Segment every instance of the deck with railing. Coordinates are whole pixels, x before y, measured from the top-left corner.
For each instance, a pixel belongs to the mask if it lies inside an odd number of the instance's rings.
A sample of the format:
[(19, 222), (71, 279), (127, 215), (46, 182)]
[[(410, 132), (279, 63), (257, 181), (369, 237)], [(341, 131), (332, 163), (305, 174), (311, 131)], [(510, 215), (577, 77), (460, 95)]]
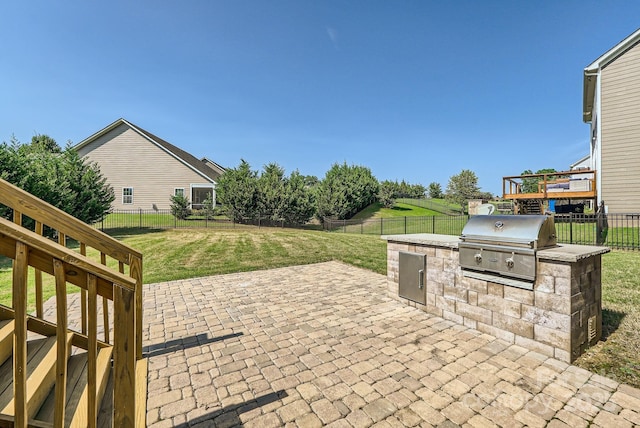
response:
[[(538, 174), (532, 174), (513, 176), (507, 176), (503, 177), (503, 199), (517, 200), (526, 199), (539, 199), (543, 200), (554, 199), (596, 199), (597, 195), (596, 190), (596, 175), (594, 170), (576, 170), (572, 171), (568, 171)], [(531, 183), (535, 183), (532, 187)]]
[[(12, 260), (12, 307), (0, 306), (0, 426), (67, 426), (90, 427), (101, 425), (126, 426), (144, 426), (146, 409), (146, 359), (142, 359), (142, 254), (7, 182), (0, 179), (0, 204), (10, 208), (13, 214), (13, 222), (0, 217), (0, 254)], [(68, 328), (67, 286), (81, 293), (81, 328), (77, 331)], [(56, 314), (55, 323), (44, 319), (43, 305), (45, 284), (53, 283), (55, 291)], [(30, 287), (35, 295), (35, 314), (29, 314), (27, 301)], [(47, 236), (57, 236), (56, 242)]]

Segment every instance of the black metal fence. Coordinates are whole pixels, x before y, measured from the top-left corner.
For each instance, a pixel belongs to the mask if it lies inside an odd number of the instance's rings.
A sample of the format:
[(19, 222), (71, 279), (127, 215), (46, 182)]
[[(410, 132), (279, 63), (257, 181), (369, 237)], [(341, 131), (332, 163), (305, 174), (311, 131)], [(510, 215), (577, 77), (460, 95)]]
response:
[[(640, 213), (597, 215), (599, 214), (556, 214), (554, 218), (559, 243), (591, 245), (602, 245), (617, 249), (640, 250)], [(104, 231), (118, 229), (161, 229), (184, 228), (205, 228), (228, 229), (247, 227), (299, 227), (299, 225), (288, 224), (282, 220), (274, 220), (263, 217), (235, 222), (223, 216), (208, 217), (203, 215), (193, 215), (186, 219), (178, 219), (171, 214), (170, 210), (119, 210), (111, 213), (93, 226)], [(381, 235), (425, 233), (452, 235), (459, 235), (469, 219), (468, 215), (456, 216), (414, 216), (385, 218), (362, 220), (338, 220), (325, 218), (322, 226), (325, 231), (363, 234)]]
[(415, 216), (384, 218), (361, 220), (340, 220), (325, 218), (323, 222), (323, 230), (339, 232), (364, 234), (383, 235), (425, 233), (452, 235), (459, 235), (467, 222), (468, 216)]
[[(608, 214), (604, 215), (571, 213), (569, 214), (555, 215), (554, 219), (558, 242), (571, 244), (594, 245), (602, 245), (617, 249), (640, 250), (640, 214)], [(323, 224), (325, 230), (336, 232), (382, 235), (422, 233), (430, 233), (452, 235), (460, 235), (468, 220), (468, 216), (429, 216), (425, 217), (405, 217), (383, 218), (363, 220), (338, 220), (325, 218)]]
[(187, 228), (208, 228), (225, 229), (240, 228), (249, 226), (266, 227), (294, 227), (295, 225), (288, 224), (283, 220), (275, 220), (265, 217), (245, 219), (239, 222), (235, 221), (223, 216), (208, 216), (196, 213), (185, 219), (179, 219), (171, 214), (171, 210), (147, 210), (140, 209), (136, 210), (115, 210), (109, 214), (100, 221), (96, 222), (93, 226), (103, 231), (122, 229), (164, 229)]

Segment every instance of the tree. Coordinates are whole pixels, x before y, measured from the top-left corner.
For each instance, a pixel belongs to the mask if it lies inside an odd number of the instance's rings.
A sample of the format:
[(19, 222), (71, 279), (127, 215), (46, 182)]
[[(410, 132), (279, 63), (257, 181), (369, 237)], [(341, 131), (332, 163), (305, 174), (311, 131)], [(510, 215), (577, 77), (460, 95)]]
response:
[(208, 193), (207, 196), (203, 202), (203, 206), (202, 210), (204, 215), (206, 219), (210, 219), (213, 218), (214, 214), (215, 204), (211, 193)]
[(380, 185), (378, 195), (378, 199), (384, 208), (389, 208), (393, 207), (396, 198), (398, 197), (399, 189), (398, 183), (387, 180), (380, 182)]
[[(115, 198), (113, 190), (108, 184), (95, 163), (91, 163), (79, 157), (78, 153), (68, 145), (64, 150), (60, 150), (55, 140), (45, 135), (36, 135), (30, 144), (22, 144), (13, 136), (9, 144), (3, 142), (0, 146), (0, 177), (77, 218), (89, 224), (96, 222), (108, 213)], [(0, 209), (0, 215), (7, 217), (10, 211), (5, 207)], [(33, 221), (28, 221), (24, 224), (29, 226)]]
[(369, 168), (362, 166), (349, 166), (344, 162), (342, 165), (336, 164), (326, 173), (325, 177), (318, 186), (317, 193), (317, 214), (320, 218), (327, 217), (335, 217), (339, 219), (347, 219), (376, 200), (378, 193), (379, 184), (377, 180), (372, 174)]
[(425, 196), (427, 192), (427, 190), (423, 185), (419, 184), (412, 184), (410, 187), (410, 192), (411, 192), (409, 197), (412, 198), (416, 199), (425, 198)]
[(314, 194), (307, 184), (304, 176), (295, 170), (286, 181), (284, 188), (284, 194), (282, 200), (282, 217), (287, 224), (295, 224), (300, 225), (305, 223), (312, 218), (316, 210)]
[(90, 224), (103, 218), (105, 214), (110, 210), (111, 205), (115, 199), (114, 191), (109, 185), (106, 178), (101, 173), (97, 163), (91, 163), (81, 158), (77, 151), (71, 148), (67, 148), (63, 153), (66, 161), (63, 163), (66, 173), (70, 198), (64, 210), (72, 214), (76, 217)]
[[(539, 181), (542, 181), (542, 178), (538, 177), (530, 177), (522, 179), (522, 193), (538, 193), (538, 185)], [(547, 168), (538, 170), (534, 173), (530, 170), (526, 170), (521, 173), (521, 175), (540, 174), (554, 173), (557, 171), (552, 168)], [(551, 180), (555, 179), (554, 175), (547, 178)]]
[(430, 198), (439, 199), (443, 197), (442, 188), (440, 184), (436, 182), (433, 182), (429, 184), (428, 190), (428, 194)]
[(476, 174), (470, 170), (463, 170), (458, 174), (450, 177), (447, 187), (446, 196), (450, 201), (460, 205), (462, 207), (462, 211), (464, 212), (469, 199), (475, 199), (480, 191), (477, 183), (478, 181)]
[(301, 177), (302, 177), (304, 182), (307, 187), (314, 187), (318, 185), (320, 181), (319, 180), (315, 175), (302, 175)]
[(240, 222), (248, 218), (254, 218), (257, 214), (258, 200), (259, 196), (257, 172), (252, 170), (250, 166), (245, 160), (241, 160), (240, 164), (237, 168), (227, 169), (219, 178), (217, 184), (217, 196), (221, 203), (225, 208), (226, 214), (235, 221)]
[(46, 135), (42, 134), (37, 134), (32, 137), (31, 144), (33, 146), (40, 146), (42, 149), (51, 153), (61, 153), (61, 148), (54, 139)]
[(270, 163), (264, 167), (263, 171), (258, 180), (258, 208), (259, 214), (273, 220), (278, 220), (282, 219), (283, 207), (285, 195), (285, 190), (286, 182), (284, 174), (284, 169), (275, 163)]
[(182, 194), (178, 194), (170, 196), (171, 205), (170, 206), (171, 214), (179, 220), (184, 220), (188, 218), (191, 214), (191, 210), (189, 208), (189, 201), (187, 197)]

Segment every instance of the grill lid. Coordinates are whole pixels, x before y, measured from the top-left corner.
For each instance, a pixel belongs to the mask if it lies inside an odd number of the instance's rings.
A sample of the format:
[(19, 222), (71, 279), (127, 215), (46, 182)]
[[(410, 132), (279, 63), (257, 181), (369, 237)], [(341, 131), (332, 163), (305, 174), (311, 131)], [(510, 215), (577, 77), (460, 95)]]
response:
[(540, 249), (556, 245), (556, 235), (553, 217), (542, 215), (476, 215), (469, 219), (461, 234), (461, 241), (466, 242), (472, 242), (496, 245), (508, 245), (525, 246), (532, 249)]

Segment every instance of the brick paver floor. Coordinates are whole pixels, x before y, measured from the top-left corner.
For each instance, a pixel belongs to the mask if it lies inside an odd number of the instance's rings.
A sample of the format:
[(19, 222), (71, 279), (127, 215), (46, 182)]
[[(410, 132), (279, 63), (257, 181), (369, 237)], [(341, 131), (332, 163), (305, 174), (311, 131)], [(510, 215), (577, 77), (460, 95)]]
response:
[(444, 426), (483, 427), (497, 426), (608, 427), (624, 428), (640, 424), (640, 391), (590, 372), (504, 342), (496, 338), (408, 307), (386, 295), (386, 277), (337, 262), (145, 285), (145, 321), (144, 344), (149, 360), (147, 422), (150, 427), (280, 427), (347, 427)]

